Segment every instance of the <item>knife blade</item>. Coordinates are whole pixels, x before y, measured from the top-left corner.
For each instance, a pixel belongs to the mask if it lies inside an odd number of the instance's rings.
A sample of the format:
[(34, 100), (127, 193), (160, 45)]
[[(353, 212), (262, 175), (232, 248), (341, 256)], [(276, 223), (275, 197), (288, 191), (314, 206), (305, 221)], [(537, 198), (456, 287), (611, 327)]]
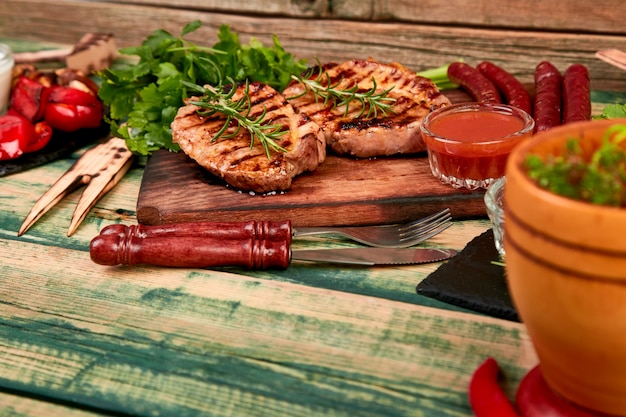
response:
[(341, 249), (299, 250), (292, 251), (291, 256), (292, 261), (299, 261), (353, 265), (375, 266), (390, 265), (396, 265), (421, 264), (446, 260), (456, 255), (457, 251), (450, 249), (410, 248), (345, 248)]
[(258, 239), (252, 238), (218, 239), (205, 236), (166, 234), (143, 237), (132, 232), (132, 228), (120, 228), (116, 234), (109, 229), (106, 233), (101, 233), (90, 241), (90, 256), (93, 262), (103, 265), (136, 265), (140, 264), (173, 267), (197, 267), (206, 268), (215, 267), (238, 266), (250, 269), (286, 269), (292, 261), (301, 261), (370, 266), (383, 265), (415, 264), (445, 260), (455, 255), (457, 251), (422, 248), (404, 248), (400, 249), (380, 248), (359, 248), (308, 250), (291, 250), (291, 239)]

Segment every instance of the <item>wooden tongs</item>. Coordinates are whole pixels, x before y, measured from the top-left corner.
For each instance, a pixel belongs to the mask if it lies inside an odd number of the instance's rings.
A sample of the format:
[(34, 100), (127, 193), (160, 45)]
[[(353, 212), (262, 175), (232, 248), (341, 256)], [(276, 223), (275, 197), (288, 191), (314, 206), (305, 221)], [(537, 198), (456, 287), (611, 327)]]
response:
[(87, 185), (78, 201), (70, 222), (67, 236), (71, 236), (89, 212), (101, 198), (121, 180), (132, 164), (134, 158), (122, 138), (113, 137), (108, 140), (86, 151), (64, 175), (60, 177), (50, 189), (40, 197), (23, 222), (18, 232), (18, 237), (26, 232), (30, 227), (63, 198), (83, 185)]
[(621, 51), (616, 49), (607, 49), (601, 50), (596, 52), (595, 56), (600, 59), (616, 67), (626, 71), (626, 52)]

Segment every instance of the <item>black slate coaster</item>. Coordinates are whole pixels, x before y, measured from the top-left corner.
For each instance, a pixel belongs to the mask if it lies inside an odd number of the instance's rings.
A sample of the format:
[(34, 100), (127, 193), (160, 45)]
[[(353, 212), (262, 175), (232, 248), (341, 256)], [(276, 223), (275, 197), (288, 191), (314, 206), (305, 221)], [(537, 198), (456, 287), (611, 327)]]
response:
[(504, 274), (504, 267), (492, 262), (501, 260), (494, 244), (494, 237), (492, 231), (488, 230), (475, 238), (456, 256), (442, 265), (416, 286), (417, 293), (445, 302), (495, 317), (513, 321), (520, 321), (509, 294)]
[(83, 129), (74, 132), (68, 133), (55, 130), (49, 143), (42, 149), (38, 151), (22, 155), (15, 159), (0, 161), (0, 177), (6, 176), (30, 169), (65, 157), (69, 155), (76, 150), (90, 143), (107, 136), (110, 131), (108, 124), (104, 124), (98, 128), (90, 129)]

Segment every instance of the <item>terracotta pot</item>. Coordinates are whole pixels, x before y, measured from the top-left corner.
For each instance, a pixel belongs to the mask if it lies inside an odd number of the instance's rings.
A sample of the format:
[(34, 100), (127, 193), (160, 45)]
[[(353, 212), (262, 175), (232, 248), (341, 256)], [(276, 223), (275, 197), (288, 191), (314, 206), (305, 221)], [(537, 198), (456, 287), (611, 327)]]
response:
[(598, 206), (558, 196), (539, 188), (525, 175), (522, 165), (527, 154), (534, 153), (541, 155), (560, 153), (566, 141), (572, 138), (579, 138), (585, 152), (591, 152), (597, 147), (607, 126), (617, 123), (626, 123), (624, 119), (581, 122), (562, 126), (539, 134), (515, 148), (507, 163), (505, 199), (505, 229), (506, 271), (509, 288), (516, 308), (527, 329), (538, 355), (543, 375), (551, 388), (565, 398), (590, 410), (622, 416), (626, 416), (626, 209)]

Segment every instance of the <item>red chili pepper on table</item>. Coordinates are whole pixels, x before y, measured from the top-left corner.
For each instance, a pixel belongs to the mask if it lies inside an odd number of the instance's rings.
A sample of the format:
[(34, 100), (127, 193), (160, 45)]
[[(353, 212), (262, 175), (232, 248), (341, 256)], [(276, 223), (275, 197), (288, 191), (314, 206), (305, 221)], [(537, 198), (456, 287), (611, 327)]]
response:
[(53, 86), (48, 97), (48, 102), (45, 109), (44, 118), (53, 128), (66, 132), (72, 132), (84, 128), (94, 128), (99, 127), (102, 121), (103, 111), (103, 107), (102, 103), (96, 96), (80, 90), (68, 87), (60, 86)]
[(498, 383), (498, 379), (500, 369), (496, 359), (489, 357), (473, 372), (469, 387), (469, 402), (476, 417), (521, 417)]

